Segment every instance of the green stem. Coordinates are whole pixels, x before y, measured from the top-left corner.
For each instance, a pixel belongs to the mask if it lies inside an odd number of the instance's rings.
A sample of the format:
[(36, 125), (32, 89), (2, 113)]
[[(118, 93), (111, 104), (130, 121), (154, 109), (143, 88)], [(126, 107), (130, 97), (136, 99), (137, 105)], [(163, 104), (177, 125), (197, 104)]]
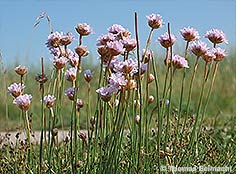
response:
[(206, 82), (206, 77), (205, 79), (207, 72), (208, 74), (208, 62), (206, 62), (205, 65), (205, 67), (203, 79), (202, 87), (201, 91), (198, 105), (197, 112), (195, 120), (193, 129), (191, 134), (190, 141), (190, 149), (191, 149), (195, 138), (196, 130), (198, 122), (200, 110), (201, 110), (202, 99), (204, 92), (204, 90)]
[(187, 119), (189, 114), (190, 104), (191, 100), (192, 90), (194, 80), (198, 66), (199, 57), (197, 57), (194, 67), (194, 70), (191, 78), (189, 90), (187, 104), (187, 109), (186, 114), (184, 120), (183, 126), (182, 128), (180, 140), (180, 144), (182, 144), (183, 139), (182, 141), (184, 131), (186, 126)]

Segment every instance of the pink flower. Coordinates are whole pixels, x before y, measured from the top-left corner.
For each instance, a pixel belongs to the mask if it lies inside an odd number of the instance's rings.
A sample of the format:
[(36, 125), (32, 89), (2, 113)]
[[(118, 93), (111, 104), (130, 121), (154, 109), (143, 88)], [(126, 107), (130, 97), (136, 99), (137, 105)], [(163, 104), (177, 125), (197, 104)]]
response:
[(184, 40), (189, 42), (191, 41), (195, 41), (193, 40), (199, 39), (199, 34), (197, 30), (193, 28), (188, 27), (186, 28), (185, 26), (184, 28), (180, 30), (181, 35), (182, 35)]
[(96, 92), (100, 95), (102, 100), (106, 102), (107, 102), (111, 99), (112, 95), (112, 94), (116, 92), (116, 89), (112, 87), (103, 87), (96, 90)]
[(117, 41), (113, 41), (107, 42), (107, 46), (109, 50), (109, 52), (112, 56), (116, 56), (120, 54), (123, 50), (123, 44), (120, 42), (116, 40)]
[(75, 39), (71, 32), (67, 32), (69, 33), (62, 33), (60, 40), (60, 45), (69, 45), (74, 39), (75, 41)]
[(189, 68), (188, 63), (188, 62), (185, 58), (178, 55), (174, 55), (172, 59), (172, 63), (175, 69), (185, 68)]
[(75, 28), (78, 33), (82, 36), (86, 36), (90, 34), (91, 34), (92, 30), (92, 29), (88, 24), (84, 23), (82, 24), (78, 24)]
[(167, 32), (165, 33), (158, 38), (157, 41), (159, 41), (162, 46), (166, 48), (171, 47), (177, 39), (176, 38), (173, 34), (170, 34), (170, 38), (169, 39), (169, 35)]
[(115, 39), (115, 38), (114, 34), (110, 33), (103, 35), (98, 38), (97, 41), (97, 43), (98, 41), (97, 46), (106, 45), (106, 43), (110, 41), (114, 41)]
[(164, 24), (162, 20), (162, 16), (158, 14), (152, 14), (148, 16), (146, 16), (148, 20), (148, 25), (153, 29), (157, 29), (163, 26), (163, 24)]
[(45, 105), (49, 108), (52, 108), (56, 99), (53, 95), (46, 95), (48, 96), (44, 96), (44, 101)]
[(127, 37), (126, 39), (125, 37), (123, 41), (124, 47), (125, 48), (127, 52), (134, 50), (136, 46), (136, 39)]
[(126, 31), (126, 29), (122, 26), (118, 24), (113, 24), (112, 26), (108, 28), (108, 32), (114, 34), (118, 34), (118, 33)]
[(109, 85), (114, 88), (118, 90), (117, 91), (120, 89), (122, 88), (120, 87), (125, 87), (127, 84), (128, 80), (126, 80), (124, 76), (120, 73), (112, 73), (110, 77), (109, 78)]
[(11, 84), (8, 88), (8, 92), (11, 93), (12, 96), (14, 97), (18, 97), (21, 93), (21, 91), (25, 88), (24, 84), (18, 84), (15, 83)]
[(61, 58), (54, 57), (53, 61), (52, 59), (53, 63), (53, 64), (56, 69), (60, 69), (64, 68), (68, 60), (68, 59), (64, 57), (59, 57)]
[(49, 49), (53, 47), (55, 48), (59, 46), (60, 46), (60, 40), (62, 37), (62, 33), (56, 32), (53, 33), (49, 35), (47, 40), (46, 45)]
[(21, 95), (16, 98), (13, 100), (13, 104), (19, 105), (18, 106), (21, 110), (26, 111), (29, 109), (32, 98), (32, 96), (27, 94), (23, 94), (25, 95)]
[(227, 44), (228, 44), (228, 42), (226, 38), (225, 33), (221, 30), (217, 29), (213, 29), (211, 30), (206, 32), (205, 36), (204, 34), (205, 38), (208, 38), (212, 43), (217, 44), (224, 42)]
[(202, 57), (206, 62), (210, 62), (214, 60), (216, 58), (215, 54), (213, 50), (209, 50), (204, 54), (203, 53)]
[(76, 80), (76, 78), (77, 68), (75, 67), (73, 67), (71, 68), (65, 71), (67, 72), (65, 74), (66, 80), (71, 81), (71, 82)]
[(72, 88), (68, 88), (65, 92), (65, 96), (66, 94), (67, 96), (70, 100), (74, 100), (74, 96), (75, 88), (71, 87)]
[(222, 49), (219, 47), (215, 48), (214, 47), (213, 51), (216, 57), (214, 60), (215, 61), (219, 61), (223, 60), (226, 55), (227, 57), (227, 54), (225, 50), (226, 49)]
[(206, 52), (209, 48), (206, 43), (205, 43), (201, 41), (196, 41), (194, 42), (190, 45), (190, 49), (194, 55), (197, 55), (195, 56), (199, 57), (206, 53)]

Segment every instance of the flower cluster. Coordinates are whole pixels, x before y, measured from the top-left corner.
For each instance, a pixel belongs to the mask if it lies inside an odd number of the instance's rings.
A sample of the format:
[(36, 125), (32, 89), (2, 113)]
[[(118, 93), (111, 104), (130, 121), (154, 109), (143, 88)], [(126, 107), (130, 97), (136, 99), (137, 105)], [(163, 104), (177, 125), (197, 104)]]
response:
[(22, 111), (26, 111), (30, 108), (30, 104), (32, 99), (32, 96), (29, 94), (24, 94), (23, 91), (25, 87), (24, 83), (23, 82), (23, 76), (27, 73), (28, 69), (25, 67), (20, 65), (16, 67), (15, 70), (16, 73), (21, 76), (21, 83), (18, 84), (16, 83), (11, 84), (8, 88), (8, 92), (14, 97), (13, 104), (19, 105), (18, 106)]
[(117, 24), (115, 24), (113, 25), (107, 29), (108, 31), (108, 33), (99, 37), (97, 40), (97, 46), (98, 46), (97, 50), (101, 58), (103, 64), (109, 64), (113, 58), (114, 59), (116, 55), (117, 56), (121, 54), (121, 53), (125, 53), (129, 54), (129, 52), (134, 50), (136, 46), (136, 40), (133, 38), (131, 38), (131, 33), (126, 29), (122, 26)]

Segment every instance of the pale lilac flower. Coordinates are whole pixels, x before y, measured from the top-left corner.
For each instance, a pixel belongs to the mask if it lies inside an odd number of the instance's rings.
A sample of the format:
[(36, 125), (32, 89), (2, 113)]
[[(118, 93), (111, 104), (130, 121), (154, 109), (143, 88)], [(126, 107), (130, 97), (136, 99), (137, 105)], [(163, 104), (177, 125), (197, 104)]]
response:
[(188, 63), (188, 62), (185, 58), (178, 55), (174, 55), (172, 59), (172, 63), (175, 69), (185, 68), (189, 68)]
[(21, 110), (26, 111), (29, 109), (32, 98), (32, 96), (27, 94), (23, 94), (25, 95), (21, 95), (16, 98), (13, 100), (13, 104), (19, 105), (18, 106)]
[(209, 48), (205, 42), (199, 41), (194, 41), (190, 46), (190, 51), (191, 49), (192, 53), (198, 57), (199, 57), (206, 53), (206, 52)]
[(24, 84), (18, 84), (15, 83), (11, 84), (8, 88), (8, 92), (11, 93), (12, 96), (14, 97), (18, 97), (21, 93), (21, 91), (25, 88)]
[(53, 47), (56, 48), (54, 47), (59, 47), (60, 45), (60, 40), (62, 36), (62, 33), (56, 32), (52, 33), (48, 36), (48, 38), (46, 44), (46, 45), (49, 49)]
[(52, 108), (56, 99), (53, 95), (46, 95), (48, 96), (44, 96), (44, 101), (45, 105), (49, 108)]
[(112, 56), (116, 56), (120, 54), (123, 50), (123, 44), (120, 42), (116, 40), (114, 41), (107, 42), (107, 46), (109, 50), (109, 52)]
[(226, 50), (219, 47), (215, 48), (214, 47), (213, 51), (216, 57), (214, 60), (215, 61), (219, 61), (223, 60), (225, 56), (227, 56)]
[(116, 89), (112, 87), (102, 87), (96, 90), (96, 91), (101, 97), (103, 101), (108, 102), (111, 98), (113, 93), (116, 93)]
[(198, 31), (194, 28), (188, 27), (186, 28), (185, 26), (184, 28), (180, 30), (181, 35), (182, 35), (184, 40), (189, 42), (192, 41), (193, 41), (200, 38), (199, 35)]
[(24, 66), (18, 65), (20, 66), (18, 66), (14, 69), (17, 74), (22, 76), (28, 72), (28, 69)]
[(75, 88), (71, 87), (72, 88), (68, 88), (65, 92), (65, 94), (70, 100), (74, 100), (74, 98)]
[(204, 34), (205, 38), (207, 38), (214, 44), (218, 44), (224, 42), (227, 44), (228, 44), (228, 41), (227, 41), (225, 33), (221, 30), (217, 29), (213, 29), (211, 30), (206, 32), (205, 36)]
[(137, 69), (134, 69), (134, 68), (136, 64), (138, 62), (132, 59), (128, 59), (124, 61), (120, 61), (119, 59), (115, 59), (115, 60), (111, 62), (113, 67), (113, 70), (116, 72), (126, 74), (130, 73), (131, 74), (137, 73)]
[(77, 67), (79, 63), (79, 58), (75, 53), (73, 56), (72, 54), (69, 58), (69, 62), (72, 67)]
[(157, 29), (163, 26), (164, 22), (163, 24), (162, 16), (158, 14), (152, 14), (148, 16), (146, 16), (148, 20), (148, 25), (153, 29)]
[(68, 59), (64, 57), (59, 57), (61, 58), (54, 57), (53, 61), (52, 59), (53, 64), (56, 69), (60, 69), (64, 68), (68, 60)]
[(169, 35), (167, 32), (165, 33), (158, 38), (157, 41), (159, 41), (161, 45), (165, 48), (171, 47), (177, 39), (176, 38), (173, 34), (170, 34), (170, 38), (169, 39)]
[(66, 32), (68, 33), (62, 33), (61, 37), (59, 43), (60, 41), (60, 45), (69, 45), (74, 39), (75, 41), (75, 39), (71, 32)]
[(110, 41), (114, 41), (115, 39), (115, 38), (114, 34), (110, 33), (103, 35), (98, 38), (97, 41), (97, 43), (98, 41), (97, 46), (106, 45), (106, 43)]
[(91, 34), (92, 30), (92, 29), (88, 24), (84, 23), (80, 24), (78, 24), (75, 28), (78, 33), (82, 36), (86, 36), (90, 34)]
[(127, 38), (129, 37), (125, 38), (124, 37), (123, 44), (124, 44), (124, 48), (125, 48), (127, 52), (134, 50), (136, 46), (136, 39), (132, 38)]
[(108, 32), (114, 34), (118, 34), (118, 33), (126, 31), (126, 29), (122, 26), (118, 24), (113, 24), (112, 26), (108, 28)]
[(72, 82), (76, 80), (76, 78), (77, 68), (75, 67), (73, 67), (71, 68), (67, 70), (66, 70), (65, 74), (66, 80), (71, 81)]
[(117, 91), (123, 87), (125, 87), (127, 84), (128, 80), (120, 73), (112, 73), (110, 77), (109, 78), (109, 84), (110, 86), (115, 88), (116, 90), (117, 88)]
[(89, 83), (92, 79), (92, 73), (90, 69), (84, 71), (84, 76), (85, 80)]
[(213, 50), (208, 50), (206, 53), (201, 56), (206, 62), (210, 62), (214, 60), (216, 58), (215, 54)]

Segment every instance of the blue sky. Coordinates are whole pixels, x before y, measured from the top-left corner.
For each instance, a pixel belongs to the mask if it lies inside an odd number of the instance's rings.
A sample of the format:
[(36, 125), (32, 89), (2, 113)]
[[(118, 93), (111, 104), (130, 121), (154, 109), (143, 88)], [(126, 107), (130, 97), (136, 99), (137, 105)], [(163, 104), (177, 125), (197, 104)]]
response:
[[(4, 65), (10, 65), (17, 60), (23, 64), (38, 64), (40, 61), (40, 57), (44, 56), (47, 61), (51, 58), (45, 45), (46, 40), (49, 33), (49, 27), (44, 19), (37, 28), (33, 28), (36, 18), (44, 11), (50, 16), (54, 31), (61, 31), (66, 32), (70, 31), (76, 36), (74, 28), (77, 23), (87, 23), (92, 26), (95, 33), (88, 37), (84, 38), (84, 44), (88, 46), (95, 60), (97, 58), (96, 47), (96, 40), (101, 34), (105, 34), (109, 26), (116, 23), (122, 25), (134, 34), (134, 11), (138, 12), (139, 22), (139, 31), (141, 46), (143, 48), (150, 29), (147, 25), (146, 15), (153, 13), (158, 13), (163, 16), (164, 23), (170, 22), (172, 33), (176, 35), (178, 39), (178, 43), (175, 47), (179, 50), (180, 55), (183, 51), (183, 47), (180, 47), (184, 44), (178, 31), (183, 27), (190, 26), (194, 27), (200, 32), (201, 36), (208, 30), (214, 28), (218, 28), (224, 31), (229, 42), (228, 46), (222, 43), (222, 47), (229, 49), (236, 47), (236, 1), (232, 0), (188, 0), (120, 0), (82, 0), (6, 0), (0, 0), (0, 50), (3, 56)], [(158, 36), (166, 31), (166, 26), (158, 30), (154, 33), (151, 47), (156, 50), (161, 50), (160, 44), (155, 41)], [(73, 49), (76, 45), (76, 42), (69, 48)], [(204, 41), (208, 42), (207, 40), (203, 38)]]

